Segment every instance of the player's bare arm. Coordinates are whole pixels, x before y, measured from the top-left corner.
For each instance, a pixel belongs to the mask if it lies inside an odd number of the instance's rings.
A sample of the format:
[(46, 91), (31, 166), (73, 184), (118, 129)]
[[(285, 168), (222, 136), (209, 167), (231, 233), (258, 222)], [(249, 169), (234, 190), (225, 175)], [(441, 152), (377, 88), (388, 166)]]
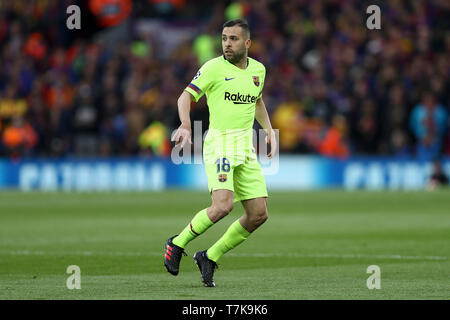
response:
[(266, 130), (267, 134), (266, 139), (266, 143), (271, 145), (271, 150), (268, 155), (268, 158), (272, 158), (274, 155), (276, 151), (276, 141), (275, 132), (273, 131), (269, 116), (263, 100), (262, 97), (261, 98), (257, 100), (255, 107), (255, 118), (261, 126), (262, 128)]
[(193, 100), (193, 96), (187, 91), (183, 91), (179, 98), (177, 102), (178, 107), (178, 111), (181, 124), (171, 139), (178, 145), (181, 140), (181, 147), (185, 147), (184, 146), (187, 140), (192, 145), (191, 134), (190, 108), (191, 101)]

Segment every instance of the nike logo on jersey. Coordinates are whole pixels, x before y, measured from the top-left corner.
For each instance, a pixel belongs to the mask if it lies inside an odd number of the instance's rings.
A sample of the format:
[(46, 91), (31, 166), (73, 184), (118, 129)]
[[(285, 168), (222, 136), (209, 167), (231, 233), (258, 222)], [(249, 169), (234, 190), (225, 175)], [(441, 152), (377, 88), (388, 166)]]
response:
[(225, 77), (225, 81), (228, 81), (234, 79), (234, 77), (230, 78)]

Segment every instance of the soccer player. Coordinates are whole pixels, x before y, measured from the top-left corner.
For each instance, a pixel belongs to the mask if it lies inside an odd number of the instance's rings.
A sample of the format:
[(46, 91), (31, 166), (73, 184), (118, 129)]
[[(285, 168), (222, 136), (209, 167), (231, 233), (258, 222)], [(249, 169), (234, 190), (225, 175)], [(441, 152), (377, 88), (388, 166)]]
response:
[(222, 37), (223, 55), (207, 61), (200, 69), (192, 81), (184, 90), (178, 100), (178, 108), (181, 124), (171, 139), (184, 146), (186, 142), (191, 143), (191, 125), (189, 113), (191, 101), (197, 101), (206, 94), (210, 117), (210, 126), (204, 143), (203, 156), (212, 202), (211, 206), (198, 212), (180, 234), (166, 240), (164, 263), (169, 273), (178, 275), (180, 261), (186, 245), (232, 211), (235, 202), (241, 201), (245, 211), (244, 215), (234, 222), (220, 239), (207, 250), (196, 252), (193, 258), (200, 270), (203, 283), (206, 287), (215, 287), (213, 275), (220, 257), (247, 239), (251, 234), (268, 219), (266, 183), (252, 144), (253, 126), (255, 118), (267, 132), (266, 143), (272, 145), (268, 157), (272, 158), (276, 149), (276, 138), (262, 97), (266, 68), (259, 62), (247, 56), (251, 44), (249, 26), (244, 19), (227, 21), (223, 26)]

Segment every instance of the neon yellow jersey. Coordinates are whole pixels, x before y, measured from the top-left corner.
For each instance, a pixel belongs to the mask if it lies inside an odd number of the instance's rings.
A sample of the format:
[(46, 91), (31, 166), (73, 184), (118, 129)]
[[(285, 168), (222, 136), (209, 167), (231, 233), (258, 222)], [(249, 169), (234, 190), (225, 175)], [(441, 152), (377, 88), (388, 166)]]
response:
[(247, 69), (241, 69), (228, 61), (224, 56), (220, 56), (206, 62), (200, 69), (194, 78), (185, 90), (193, 95), (196, 102), (205, 94), (207, 98), (207, 102), (210, 114), (209, 121), (210, 121), (209, 130), (215, 129), (223, 134), (231, 130), (237, 132), (248, 132), (252, 130), (254, 121), (256, 101), (261, 98), (266, 72), (264, 65), (252, 58), (248, 58)]

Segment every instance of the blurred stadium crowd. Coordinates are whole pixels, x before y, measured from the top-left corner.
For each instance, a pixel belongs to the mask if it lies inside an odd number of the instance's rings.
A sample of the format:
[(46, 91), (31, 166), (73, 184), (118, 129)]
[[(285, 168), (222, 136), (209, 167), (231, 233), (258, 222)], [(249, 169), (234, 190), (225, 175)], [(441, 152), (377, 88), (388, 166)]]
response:
[[(252, 43), (249, 55), (266, 65), (267, 73), (263, 96), (274, 127), (280, 130), (280, 152), (285, 153), (320, 154), (332, 157), (346, 157), (350, 155), (384, 155), (429, 159), (450, 154), (449, 114), (450, 93), (450, 4), (449, 0), (415, 1), (273, 0), (232, 1), (146, 0), (135, 2), (124, 0), (106, 0), (78, 1), (83, 10), (89, 10), (102, 30), (126, 23), (129, 37), (111, 46), (91, 36), (81, 35), (64, 27), (68, 15), (65, 8), (76, 1), (41, 0), (37, 1), (0, 1), (0, 156), (104, 156), (145, 155), (169, 156), (170, 152), (170, 133), (179, 126), (176, 102), (177, 98), (205, 60), (221, 54), (220, 32), (222, 24), (228, 19), (243, 17), (250, 23)], [(168, 54), (160, 49), (168, 38), (145, 36), (137, 33), (133, 23), (141, 19), (159, 19), (169, 26), (186, 25), (195, 29), (192, 35), (180, 41)], [(366, 26), (366, 7), (375, 3), (381, 7), (381, 30), (368, 30)], [(192, 107), (192, 119), (204, 120), (203, 129), (207, 129), (208, 115), (205, 99)]]

